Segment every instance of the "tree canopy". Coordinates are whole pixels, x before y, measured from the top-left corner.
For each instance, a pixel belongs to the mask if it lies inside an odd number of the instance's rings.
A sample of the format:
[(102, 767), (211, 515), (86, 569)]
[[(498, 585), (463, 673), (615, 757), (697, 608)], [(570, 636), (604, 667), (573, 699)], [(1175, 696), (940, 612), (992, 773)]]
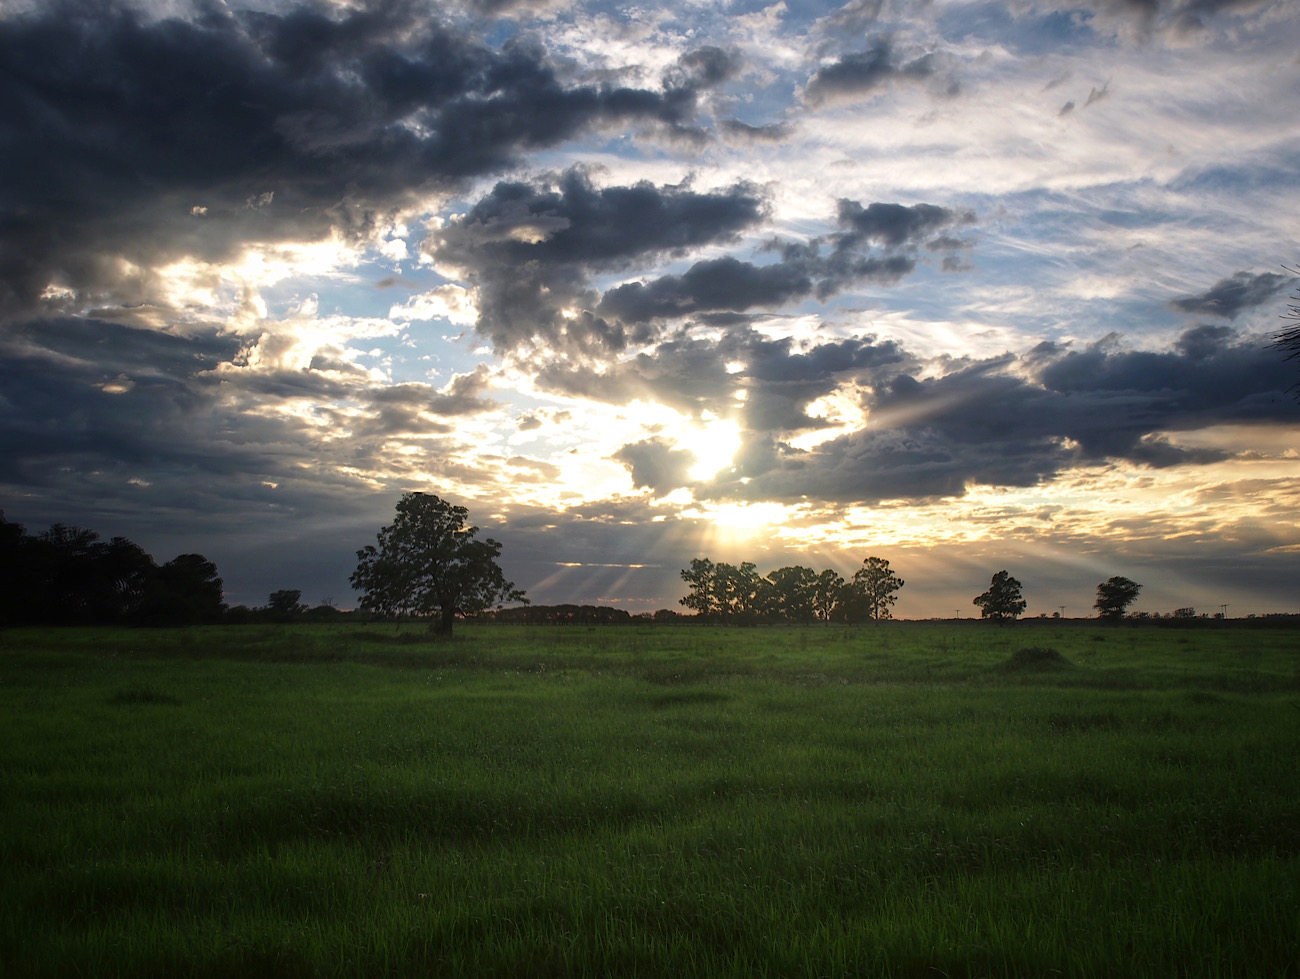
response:
[(497, 561), (503, 545), (490, 538), (478, 539), (479, 528), (465, 525), (469, 511), (429, 493), (405, 493), (397, 503), (394, 523), (379, 530), (377, 543), (357, 551), (358, 564), (349, 581), (363, 595), (360, 608), (386, 615), (430, 616), (430, 628), (450, 636), (456, 616), (472, 616), (510, 602), (527, 602), (524, 592), (506, 579)]
[(21, 525), (7, 522), (0, 512), (0, 624), (97, 625), (174, 625), (216, 621), (224, 613), (222, 582), (215, 565), (201, 555), (182, 555), (160, 566), (142, 548), (122, 536), (103, 541), (95, 531), (57, 523), (38, 535), (28, 535)]
[(981, 617), (994, 620), (1015, 619), (1023, 612), (1027, 604), (1022, 595), (1022, 584), (1004, 569), (992, 576), (989, 589), (973, 599), (973, 603), (981, 608)]
[(1097, 585), (1097, 598), (1094, 605), (1102, 619), (1118, 619), (1123, 617), (1128, 606), (1137, 598), (1142, 586), (1126, 577), (1115, 576)]
[(851, 618), (887, 619), (891, 617), (890, 608), (896, 601), (896, 594), (906, 583), (892, 571), (887, 560), (872, 555), (863, 560), (865, 565), (856, 571), (843, 593), (842, 600), (846, 606), (858, 606), (848, 613)]
[(889, 609), (904, 582), (890, 571), (888, 561), (870, 556), (848, 583), (831, 568), (820, 572), (803, 566), (781, 567), (761, 577), (751, 561), (735, 565), (703, 558), (694, 559), (679, 573), (691, 590), (679, 602), (705, 619), (736, 622), (776, 621), (789, 622), (832, 621), (853, 622), (890, 617)]

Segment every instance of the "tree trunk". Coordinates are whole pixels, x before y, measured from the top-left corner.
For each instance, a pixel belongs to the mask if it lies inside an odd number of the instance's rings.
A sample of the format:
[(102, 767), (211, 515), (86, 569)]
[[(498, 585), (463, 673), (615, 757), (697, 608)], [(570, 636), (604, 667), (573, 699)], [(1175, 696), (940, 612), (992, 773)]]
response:
[(441, 637), (452, 638), (455, 612), (454, 607), (447, 607), (440, 610), (438, 616), (430, 621), (430, 629)]

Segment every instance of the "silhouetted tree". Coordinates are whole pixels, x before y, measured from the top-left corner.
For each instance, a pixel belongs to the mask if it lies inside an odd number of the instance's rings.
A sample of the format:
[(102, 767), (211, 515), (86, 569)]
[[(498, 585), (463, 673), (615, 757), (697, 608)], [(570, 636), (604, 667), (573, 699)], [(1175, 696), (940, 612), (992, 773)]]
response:
[(800, 566), (777, 568), (765, 577), (770, 586), (770, 599), (766, 611), (773, 616), (789, 622), (810, 622), (815, 616), (814, 608), (818, 575), (813, 569)]
[(1009, 574), (1005, 569), (993, 575), (989, 589), (985, 592), (973, 599), (973, 603), (981, 608), (981, 617), (994, 620), (1015, 619), (1023, 612), (1027, 604), (1022, 595), (1020, 582)]
[(896, 601), (896, 593), (906, 583), (891, 571), (888, 560), (872, 556), (864, 559), (864, 567), (857, 570), (842, 592), (843, 617), (851, 621), (866, 619), (878, 620), (891, 617), (890, 608)]
[(813, 598), (813, 607), (816, 617), (822, 621), (830, 621), (834, 616), (837, 603), (845, 586), (844, 579), (832, 569), (826, 569), (819, 573), (816, 582)]
[(689, 586), (688, 594), (679, 600), (680, 604), (705, 617), (716, 617), (722, 613), (716, 583), (716, 566), (709, 558), (697, 558), (691, 560), (689, 568), (680, 570), (680, 576)]
[(679, 603), (693, 610), (706, 619), (752, 621), (764, 615), (776, 600), (773, 583), (760, 577), (754, 564), (750, 562), (734, 565), (723, 562), (715, 563), (706, 558), (692, 559), (689, 568), (681, 570), (680, 575), (691, 588)]
[(378, 547), (371, 545), (357, 551), (358, 565), (349, 581), (362, 592), (361, 609), (388, 615), (434, 616), (429, 627), (450, 637), (456, 615), (474, 615), (509, 602), (528, 602), (523, 592), (505, 578), (497, 562), (502, 544), (490, 538), (478, 539), (479, 527), (465, 527), (468, 509), (453, 505), (432, 494), (405, 493), (397, 503), (394, 523), (378, 531)]
[(300, 602), (301, 596), (301, 590), (295, 589), (282, 589), (271, 593), (268, 599), (267, 612), (272, 618), (282, 621), (288, 621), (300, 616), (308, 610), (308, 606)]
[(182, 555), (159, 568), (147, 551), (120, 535), (104, 542), (94, 531), (57, 523), (38, 536), (27, 535), (20, 525), (8, 523), (0, 512), (0, 624), (90, 625), (111, 624), (180, 624), (216, 620), (223, 614), (222, 585), (215, 566), (200, 555)]
[(223, 598), (223, 582), (214, 563), (199, 554), (180, 555), (157, 568), (150, 578), (145, 590), (141, 611), (141, 619), (149, 624), (160, 625), (177, 625), (214, 622), (220, 619), (225, 609)]
[(32, 607), (32, 570), (30, 566), (32, 539), (26, 534), (23, 525), (7, 521), (0, 510), (0, 623), (5, 625), (18, 624), (28, 621)]
[(21, 575), (26, 579), (20, 587), (26, 609), (21, 611), (21, 617), (33, 622), (80, 625), (126, 623), (137, 620), (148, 581), (156, 571), (153, 559), (137, 545), (122, 536), (105, 542), (95, 532), (74, 526), (55, 524), (42, 534), (18, 542), (22, 553)]
[(1097, 598), (1094, 605), (1102, 619), (1117, 619), (1122, 618), (1128, 606), (1137, 598), (1142, 586), (1125, 577), (1115, 576), (1097, 586)]

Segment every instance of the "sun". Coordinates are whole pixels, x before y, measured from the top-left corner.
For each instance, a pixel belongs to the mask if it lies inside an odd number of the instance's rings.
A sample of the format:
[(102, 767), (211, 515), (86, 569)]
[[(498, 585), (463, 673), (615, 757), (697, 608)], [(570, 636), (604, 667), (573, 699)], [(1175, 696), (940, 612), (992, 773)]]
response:
[(691, 452), (697, 461), (688, 471), (689, 478), (698, 481), (708, 480), (730, 465), (741, 444), (739, 427), (735, 422), (719, 419), (706, 412), (703, 419), (686, 428), (675, 436), (678, 446)]
[(738, 535), (749, 536), (782, 524), (789, 517), (789, 510), (784, 504), (773, 502), (761, 502), (759, 503), (738, 503), (712, 504), (702, 509), (704, 514), (717, 526)]

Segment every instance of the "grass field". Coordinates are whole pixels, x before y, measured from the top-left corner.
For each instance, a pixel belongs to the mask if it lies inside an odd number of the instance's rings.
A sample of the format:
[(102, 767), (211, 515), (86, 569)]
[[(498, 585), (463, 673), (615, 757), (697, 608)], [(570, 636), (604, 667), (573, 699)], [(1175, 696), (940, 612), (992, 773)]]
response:
[(170, 631), (8, 631), (0, 635), (0, 976), (106, 976), (1300, 976), (1300, 633), (1288, 630), (1109, 628), (1088, 624), (900, 623), (865, 628), (463, 627), (452, 643), (393, 626), (235, 627)]

